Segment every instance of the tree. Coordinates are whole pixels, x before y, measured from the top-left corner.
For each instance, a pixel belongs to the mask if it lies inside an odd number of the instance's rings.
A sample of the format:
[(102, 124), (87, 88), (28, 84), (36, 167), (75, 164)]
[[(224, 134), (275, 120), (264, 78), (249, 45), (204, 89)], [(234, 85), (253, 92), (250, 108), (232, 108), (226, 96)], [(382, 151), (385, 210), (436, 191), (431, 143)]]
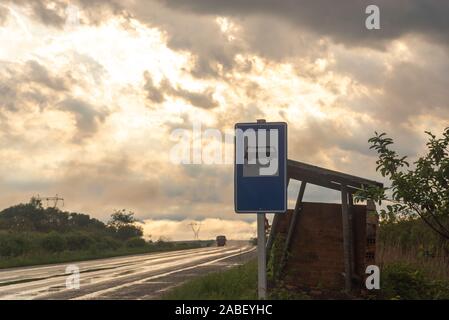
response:
[(33, 196), (30, 200), (30, 204), (33, 208), (38, 209), (43, 209), (42, 202), (42, 200), (38, 198)]
[[(370, 149), (376, 150), (378, 155), (377, 166), (376, 170), (391, 181), (391, 186), (382, 188), (376, 187), (365, 188), (356, 194), (356, 201), (371, 199), (380, 203), (385, 200), (391, 202), (381, 213), (384, 218), (393, 220), (403, 217), (419, 217), (435, 232), (445, 239), (449, 240), (449, 161), (448, 153), (449, 137), (449, 127), (444, 130), (442, 138), (438, 138), (430, 132), (426, 132), (430, 139), (426, 144), (428, 150), (426, 154), (418, 158), (411, 169), (406, 156), (399, 156), (396, 151), (392, 150), (393, 140), (387, 137), (385, 133), (379, 134), (375, 131), (375, 136), (368, 140), (371, 145)], [(391, 198), (386, 196), (391, 192)]]
[(141, 227), (134, 224), (138, 221), (134, 217), (134, 213), (130, 211), (128, 212), (124, 209), (120, 210), (116, 210), (111, 216), (111, 220), (108, 223), (108, 225), (115, 233), (118, 238), (125, 240), (132, 238), (139, 237), (143, 236), (143, 231)]

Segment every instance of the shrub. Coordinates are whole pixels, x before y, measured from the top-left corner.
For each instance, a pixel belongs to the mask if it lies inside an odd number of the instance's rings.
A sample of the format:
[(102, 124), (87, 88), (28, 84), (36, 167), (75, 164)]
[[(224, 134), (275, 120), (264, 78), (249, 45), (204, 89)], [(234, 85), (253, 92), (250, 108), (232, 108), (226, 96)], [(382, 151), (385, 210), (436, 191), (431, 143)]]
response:
[(141, 228), (137, 226), (131, 225), (122, 225), (116, 229), (116, 235), (119, 239), (124, 240), (126, 240), (139, 237), (143, 235), (143, 232)]
[(285, 235), (280, 234), (276, 236), (276, 237), (269, 252), (267, 268), (267, 276), (269, 281), (275, 282), (280, 276), (282, 268), (281, 264), (283, 263), (282, 259), (284, 252)]
[(43, 238), (41, 244), (44, 249), (50, 252), (60, 252), (65, 250), (66, 246), (66, 242), (63, 236), (55, 232), (51, 232)]
[(146, 241), (142, 238), (134, 238), (127, 240), (126, 245), (127, 247), (132, 248), (137, 248), (144, 247), (146, 245)]
[(90, 249), (94, 251), (102, 251), (109, 250), (107, 251), (115, 250), (119, 249), (122, 245), (123, 244), (119, 241), (110, 237), (100, 237), (98, 238), (97, 238), (95, 243), (92, 245)]
[(448, 281), (432, 279), (425, 275), (423, 271), (405, 263), (393, 263), (385, 266), (381, 273), (381, 286), (382, 298), (391, 299), (403, 299), (407, 300), (420, 299), (449, 299), (449, 283)]
[(117, 240), (112, 238), (107, 237), (103, 239), (102, 242), (108, 249), (115, 250), (119, 249), (122, 245), (122, 242), (121, 242)]
[(0, 256), (7, 257), (14, 257), (22, 255), (30, 251), (32, 246), (32, 244), (29, 240), (24, 237), (20, 236), (16, 236), (7, 234), (0, 237)]
[(72, 251), (85, 250), (89, 249), (89, 247), (93, 245), (94, 240), (90, 237), (86, 235), (80, 234), (71, 234), (67, 236), (66, 237), (66, 243), (67, 249)]

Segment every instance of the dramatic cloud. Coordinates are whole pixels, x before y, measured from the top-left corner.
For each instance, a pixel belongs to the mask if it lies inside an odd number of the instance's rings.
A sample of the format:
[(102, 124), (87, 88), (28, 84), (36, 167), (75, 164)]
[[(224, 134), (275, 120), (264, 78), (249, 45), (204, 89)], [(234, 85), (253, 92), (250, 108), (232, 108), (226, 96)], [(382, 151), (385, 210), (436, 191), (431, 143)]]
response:
[(165, 101), (164, 95), (161, 89), (155, 86), (152, 79), (150, 74), (147, 72), (144, 73), (145, 82), (144, 89), (147, 93), (147, 95), (148, 99), (155, 103), (161, 103)]
[(173, 87), (169, 81), (165, 78), (161, 81), (159, 87), (155, 86), (151, 77), (148, 72), (145, 72), (144, 75), (145, 80), (144, 89), (147, 93), (148, 99), (155, 103), (161, 103), (165, 101), (165, 95), (183, 99), (193, 106), (205, 109), (211, 109), (218, 106), (217, 102), (214, 100), (213, 95), (214, 91), (212, 88), (208, 88), (200, 92), (196, 92), (187, 90), (179, 87)]
[(66, 79), (59, 77), (54, 77), (50, 76), (48, 70), (46, 69), (36, 61), (27, 61), (27, 69), (26, 71), (28, 75), (28, 81), (37, 83), (45, 86), (56, 91), (63, 91), (67, 90), (68, 84)]
[(171, 91), (174, 95), (182, 98), (186, 100), (191, 104), (200, 108), (209, 109), (213, 108), (217, 106), (217, 102), (213, 98), (214, 89), (207, 89), (202, 92), (194, 92), (178, 88), (176, 89), (173, 88)]
[(437, 41), (444, 41), (447, 46), (449, 42), (447, 36), (449, 29), (449, 23), (447, 18), (449, 14), (449, 3), (437, 0), (424, 0), (402, 1), (377, 0), (369, 3), (377, 5), (381, 10), (381, 29), (377, 32), (370, 32), (364, 28), (366, 15), (365, 10), (368, 4), (362, 1), (352, 0), (335, 2), (331, 0), (320, 0), (311, 2), (306, 0), (293, 0), (280, 2), (275, 0), (252, 0), (248, 1), (228, 0), (161, 0), (167, 6), (183, 11), (189, 11), (201, 14), (232, 16), (245, 19), (249, 16), (273, 16), (279, 19), (288, 21), (302, 30), (322, 36), (329, 36), (337, 42), (342, 42), (346, 44), (360, 46), (379, 46), (406, 34), (415, 33), (428, 36)]
[(59, 105), (61, 110), (65, 110), (72, 113), (75, 116), (78, 133), (76, 140), (91, 136), (93, 134), (97, 131), (99, 124), (103, 123), (108, 113), (106, 109), (100, 111), (95, 109), (95, 107), (83, 101), (75, 99), (69, 99), (62, 101)]
[[(264, 118), (270, 121), (287, 121), (289, 126), (289, 158), (381, 181), (375, 170), (375, 156), (368, 148), (367, 140), (375, 131), (385, 131), (397, 141), (399, 152), (413, 157), (424, 150), (425, 129), (439, 134), (449, 121), (449, 53), (448, 46), (449, 4), (442, 1), (374, 1), (380, 8), (381, 30), (368, 30), (364, 27), (366, 3), (361, 1), (187, 0), (135, 0), (115, 1), (16, 0), (0, 2), (0, 40), (4, 45), (0, 51), (0, 201), (2, 207), (26, 201), (33, 195), (63, 195), (68, 210), (88, 213), (105, 221), (114, 209), (126, 208), (135, 212), (138, 219), (145, 221), (145, 231), (156, 239), (162, 235), (174, 239), (191, 238), (188, 221), (203, 221), (204, 238), (223, 233), (231, 237), (247, 238), (254, 234), (254, 216), (233, 214), (233, 165), (212, 164), (176, 165), (170, 161), (171, 150), (179, 141), (172, 139), (173, 130), (184, 129), (189, 139), (185, 144), (191, 147), (195, 141), (205, 147), (211, 141), (192, 135), (193, 126), (201, 122), (203, 129), (218, 129), (222, 135), (232, 132), (234, 124)], [(306, 201), (339, 201), (339, 193), (308, 185), (305, 196)], [(289, 206), (293, 203), (300, 184), (295, 181), (289, 188)], [(215, 140), (223, 151), (233, 151), (233, 144)]]
[(32, 103), (41, 107), (47, 105), (49, 100), (59, 92), (65, 91), (67, 87), (67, 80), (66, 78), (50, 74), (48, 70), (36, 61), (30, 60), (23, 64), (14, 64), (4, 63), (0, 64), (0, 73), (2, 76), (0, 80), (0, 91), (2, 98), (2, 106), (11, 111), (17, 111), (29, 104)]

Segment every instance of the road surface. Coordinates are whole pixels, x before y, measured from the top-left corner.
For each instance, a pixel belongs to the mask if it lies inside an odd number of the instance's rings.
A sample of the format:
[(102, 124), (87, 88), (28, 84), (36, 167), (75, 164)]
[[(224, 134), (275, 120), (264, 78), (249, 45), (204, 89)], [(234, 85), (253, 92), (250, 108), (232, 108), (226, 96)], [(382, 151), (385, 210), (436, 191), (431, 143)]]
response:
[[(236, 244), (223, 247), (214, 247), (130, 256), (51, 265), (0, 270), (0, 299), (157, 299), (167, 290), (193, 277), (214, 271), (222, 270), (231, 266), (243, 263), (255, 256), (255, 247), (248, 245)], [(66, 287), (68, 276), (65, 269), (70, 265), (79, 268), (79, 289)], [(68, 282), (73, 286), (75, 282)]]

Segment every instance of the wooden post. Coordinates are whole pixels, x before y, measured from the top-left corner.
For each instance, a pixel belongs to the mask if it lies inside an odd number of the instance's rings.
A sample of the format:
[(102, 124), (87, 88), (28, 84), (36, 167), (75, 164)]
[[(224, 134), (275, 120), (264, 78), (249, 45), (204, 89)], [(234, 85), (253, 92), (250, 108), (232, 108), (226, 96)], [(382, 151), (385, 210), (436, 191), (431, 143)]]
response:
[(367, 211), (371, 213), (376, 213), (376, 208), (375, 204), (373, 200), (367, 200)]
[[(281, 214), (277, 213), (275, 213), (273, 218), (271, 228), (267, 241), (266, 249), (267, 251), (267, 256), (269, 256), (270, 251), (274, 241), (275, 235), (275, 231), (277, 228), (278, 223), (281, 218), (280, 215), (282, 215), (282, 212)], [(291, 185), (290, 184), (291, 178), (288, 178), (288, 181), (287, 186)]]
[(352, 226), (350, 222), (349, 214), (348, 201), (348, 192), (346, 186), (342, 185), (341, 188), (342, 210), (342, 216), (343, 238), (344, 259), (345, 275), (345, 291), (350, 292), (352, 288), (352, 266), (353, 262), (352, 247), (353, 247), (352, 240)]
[(284, 266), (286, 261), (287, 255), (290, 245), (291, 241), (296, 225), (297, 216), (298, 216), (300, 210), (300, 206), (304, 195), (305, 189), (307, 183), (303, 181), (302, 180), (300, 187), (297, 198), (294, 211), (293, 211), (286, 239), (282, 256), (280, 268), (283, 269)]
[(352, 193), (349, 193), (348, 196), (349, 201), (349, 205), (351, 208), (354, 204), (353, 196)]
[(271, 227), (270, 232), (268, 236), (266, 247), (267, 255), (269, 255), (269, 253), (273, 244), (275, 235), (275, 231), (279, 222), (280, 218), (280, 215), (282, 215), (282, 212), (281, 214), (275, 213), (277, 214), (274, 214)]
[(286, 246), (285, 251), (288, 251), (291, 240), (296, 224), (297, 217), (300, 210), (300, 205), (301, 205), (305, 189), (307, 183), (303, 181), (301, 183), (297, 198), (295, 205), (295, 209), (294, 209), (289, 228), (286, 240)]
[(350, 247), (351, 265), (350, 263), (351, 271), (351, 275), (353, 278), (356, 274), (355, 269), (355, 259), (354, 238), (354, 212), (355, 212), (353, 195), (348, 189), (348, 198), (349, 208), (348, 212), (349, 224), (349, 237)]

